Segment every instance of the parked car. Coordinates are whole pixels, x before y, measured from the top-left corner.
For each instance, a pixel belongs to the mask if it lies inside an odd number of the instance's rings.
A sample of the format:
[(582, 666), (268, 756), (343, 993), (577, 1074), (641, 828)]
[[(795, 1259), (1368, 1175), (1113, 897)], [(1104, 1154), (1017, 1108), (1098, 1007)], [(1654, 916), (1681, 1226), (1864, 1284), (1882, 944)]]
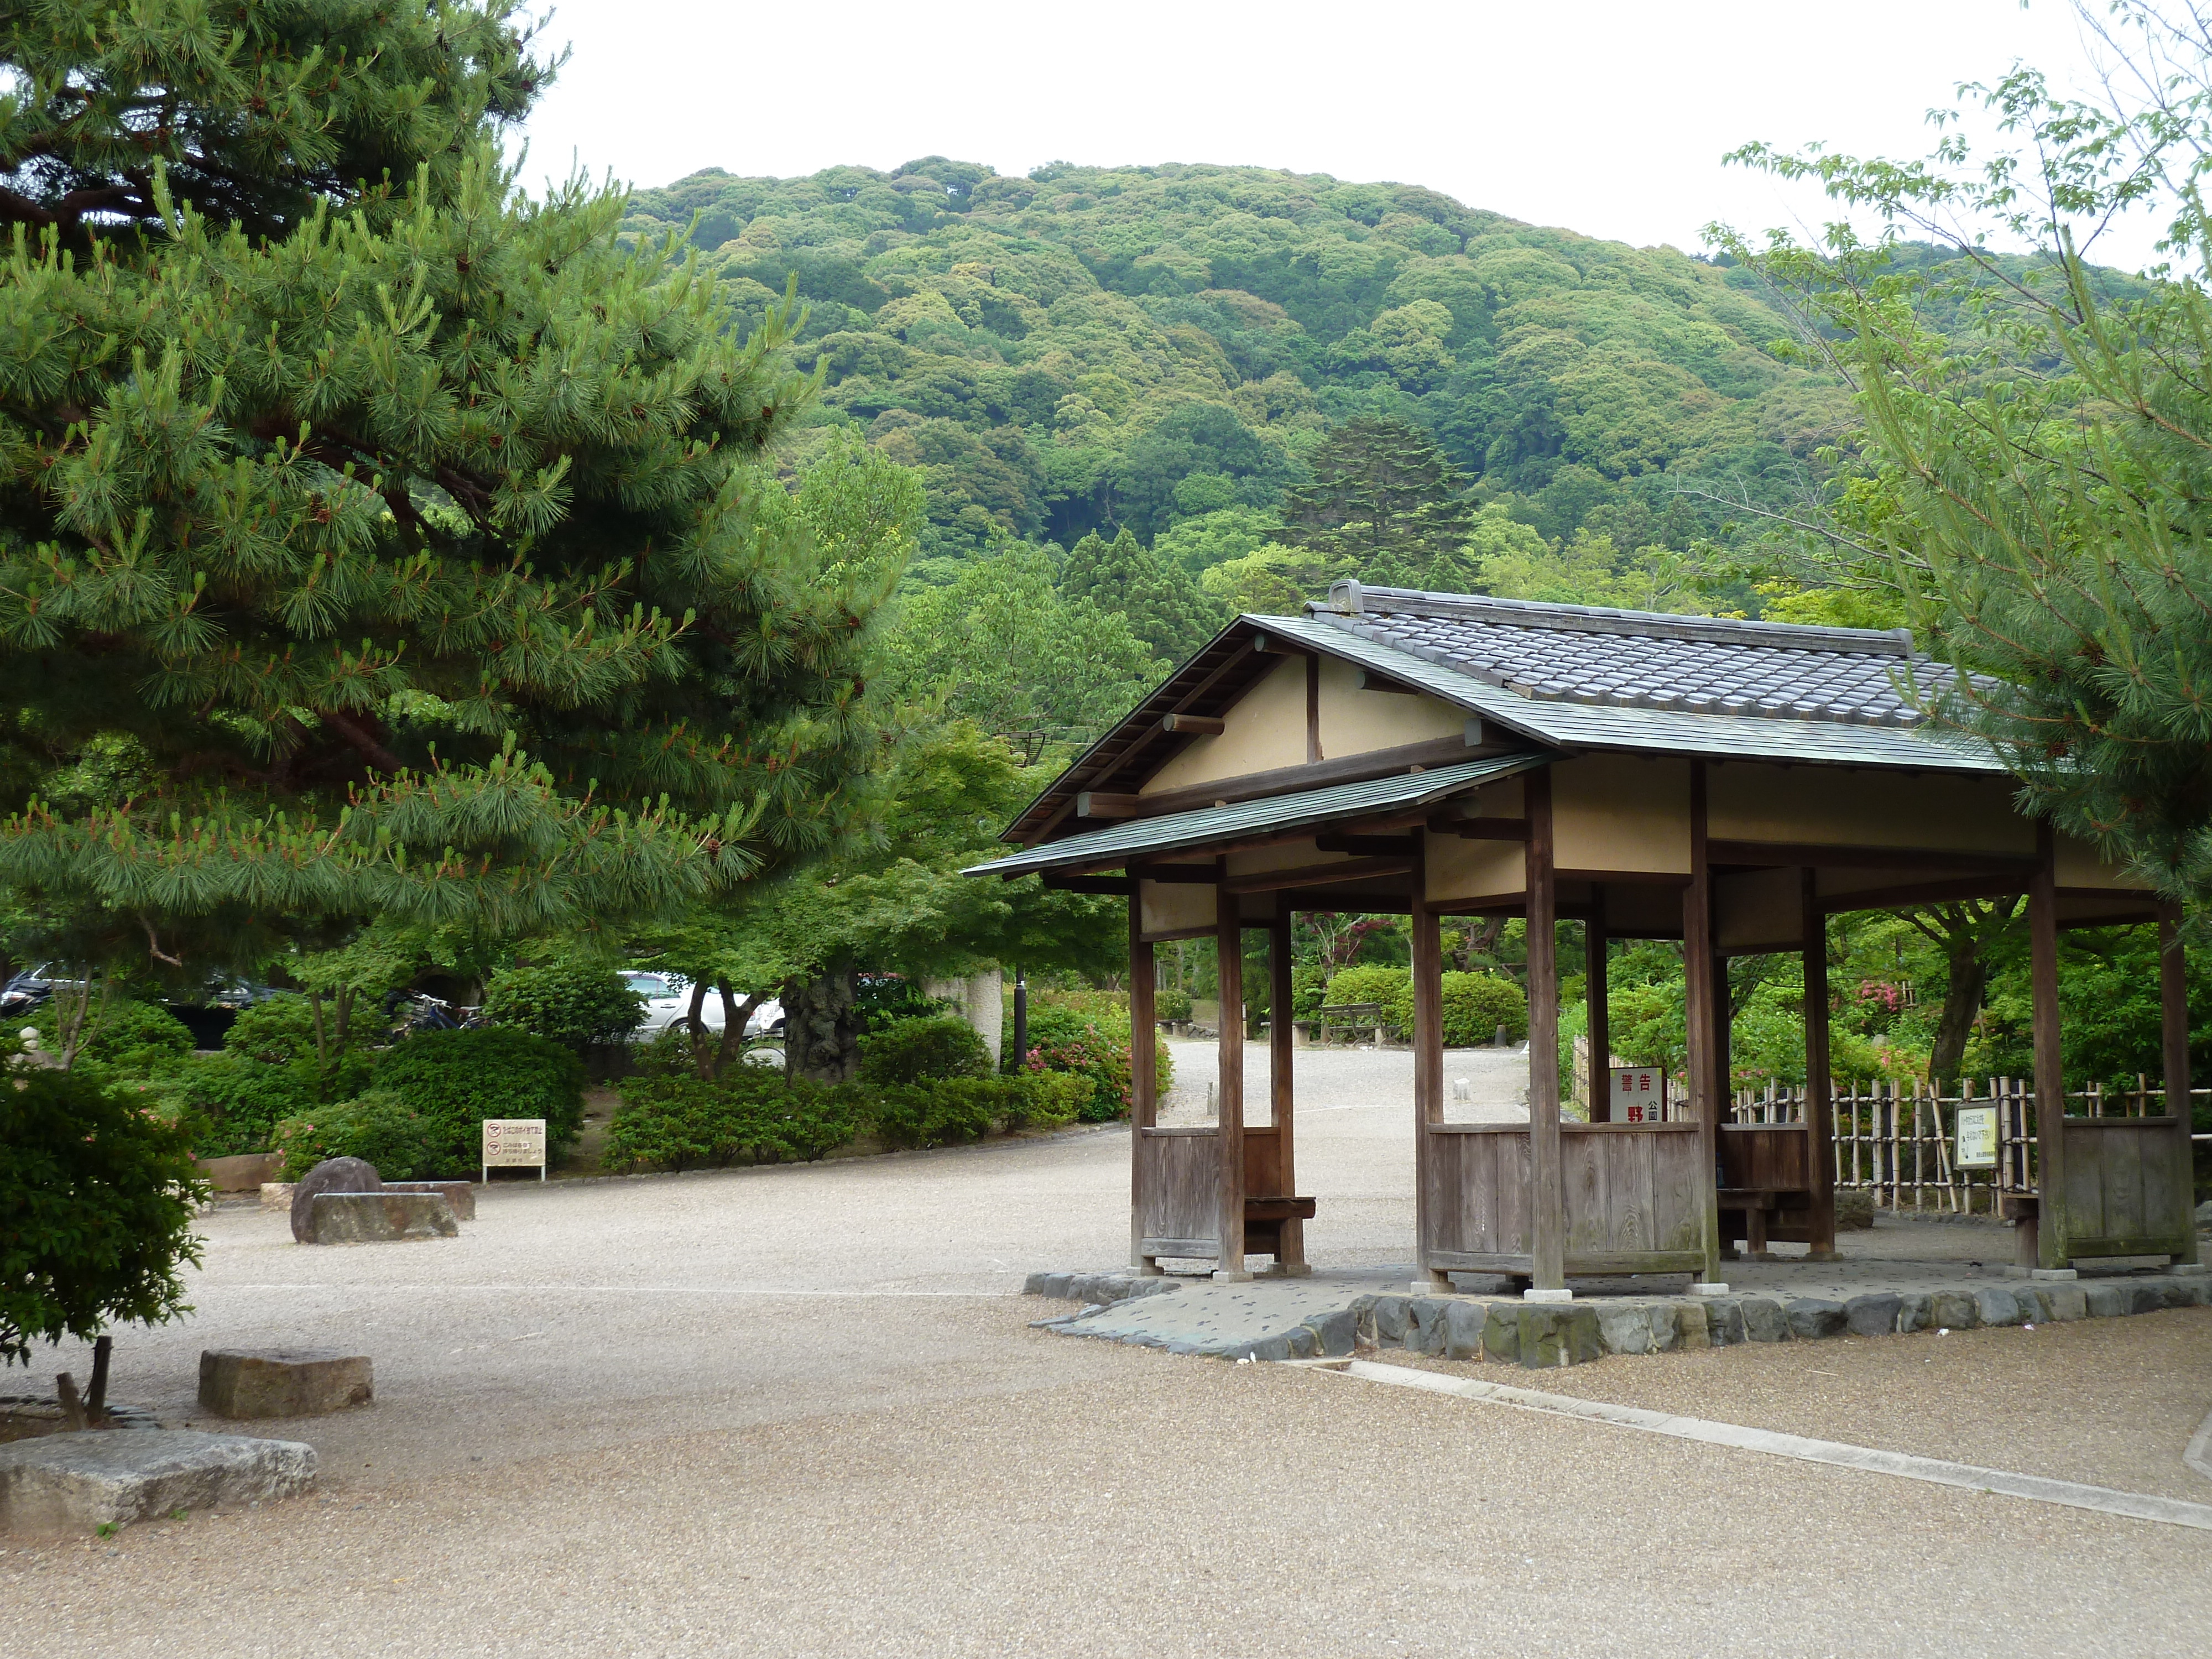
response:
[[(645, 1018), (635, 1034), (635, 1041), (649, 1041), (672, 1024), (681, 1023), (689, 1018), (692, 985), (683, 975), (650, 970), (627, 970), (621, 976), (644, 1005)], [(780, 1001), (771, 998), (763, 1002), (747, 1020), (746, 1034), (749, 1037), (781, 1031), (785, 1017)], [(711, 988), (701, 1005), (701, 1020), (709, 1031), (720, 1034), (725, 1027), (726, 1016), (720, 995)]]

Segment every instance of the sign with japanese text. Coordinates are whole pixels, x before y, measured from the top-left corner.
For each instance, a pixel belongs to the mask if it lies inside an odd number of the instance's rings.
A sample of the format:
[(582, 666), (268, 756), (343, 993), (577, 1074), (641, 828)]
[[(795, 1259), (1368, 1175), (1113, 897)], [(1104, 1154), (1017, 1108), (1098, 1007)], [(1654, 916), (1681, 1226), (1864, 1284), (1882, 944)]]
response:
[(1961, 1105), (1957, 1113), (1954, 1164), (1961, 1169), (1995, 1169), (1998, 1161), (1998, 1141), (1997, 1106), (1992, 1104), (1984, 1106)]
[(1658, 1122), (1665, 1120), (1666, 1079), (1663, 1068), (1654, 1066), (1611, 1068), (1609, 1077), (1613, 1122)]
[(546, 1161), (546, 1121), (543, 1119), (515, 1120), (485, 1119), (482, 1125), (482, 1165), (484, 1170), (504, 1167), (538, 1167), (543, 1174)]

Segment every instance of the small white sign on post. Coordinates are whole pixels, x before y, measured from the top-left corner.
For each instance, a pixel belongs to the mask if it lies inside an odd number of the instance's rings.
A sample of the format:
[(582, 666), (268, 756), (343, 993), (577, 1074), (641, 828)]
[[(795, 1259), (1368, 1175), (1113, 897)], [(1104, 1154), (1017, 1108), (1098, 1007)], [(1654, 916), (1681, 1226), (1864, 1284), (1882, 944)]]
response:
[(1612, 1122), (1663, 1122), (1666, 1114), (1666, 1073), (1662, 1066), (1622, 1067), (1615, 1066), (1608, 1072)]
[(546, 1155), (546, 1121), (542, 1119), (514, 1120), (483, 1120), (482, 1161), (484, 1182), (488, 1182), (489, 1170), (495, 1167), (538, 1167), (542, 1182), (545, 1179)]
[(1961, 1105), (1957, 1113), (1954, 1166), (1963, 1169), (1994, 1169), (1998, 1164), (1998, 1108), (1992, 1104), (1984, 1106)]

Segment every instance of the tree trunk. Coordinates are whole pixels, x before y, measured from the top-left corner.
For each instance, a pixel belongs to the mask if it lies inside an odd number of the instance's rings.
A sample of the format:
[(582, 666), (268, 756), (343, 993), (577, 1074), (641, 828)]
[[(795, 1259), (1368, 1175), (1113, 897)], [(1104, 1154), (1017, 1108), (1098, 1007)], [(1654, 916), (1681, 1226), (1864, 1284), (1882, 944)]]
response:
[(754, 992), (739, 1004), (726, 981), (717, 981), (716, 988), (725, 1015), (724, 1030), (714, 1059), (713, 1076), (719, 1077), (744, 1050), (745, 1026), (766, 998), (765, 992)]
[(1937, 1084), (1955, 1083), (1963, 1052), (1983, 1004), (1990, 969), (1981, 952), (1979, 939), (1970, 935), (1953, 938), (1947, 945), (1948, 974), (1946, 996), (1931, 1045), (1930, 1066), (1931, 1080)]
[(713, 1077), (718, 1069), (715, 1054), (708, 1043), (708, 1031), (703, 1022), (703, 1008), (708, 981), (701, 977), (693, 981), (685, 1020), (688, 1043), (696, 1075), (703, 1080)]
[(849, 1080), (857, 1072), (862, 1018), (855, 1006), (857, 972), (850, 968), (830, 971), (812, 979), (786, 981), (781, 997), (786, 1019), (786, 1073), (830, 1084)]

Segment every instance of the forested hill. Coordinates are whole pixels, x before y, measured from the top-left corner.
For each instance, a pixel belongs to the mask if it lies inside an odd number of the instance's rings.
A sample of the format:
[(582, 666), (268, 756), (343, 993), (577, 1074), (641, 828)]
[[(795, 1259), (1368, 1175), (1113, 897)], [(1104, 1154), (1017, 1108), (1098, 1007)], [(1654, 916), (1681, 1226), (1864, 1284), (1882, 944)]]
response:
[(1024, 179), (932, 156), (890, 173), (846, 167), (795, 179), (738, 178), (713, 169), (635, 197), (631, 230), (693, 229), (742, 308), (763, 312), (793, 273), (811, 309), (801, 356), (827, 367), (822, 422), (860, 425), (877, 448), (924, 471), (931, 521), (917, 574), (940, 581), (998, 531), (1069, 547), (1088, 532), (1126, 528), (1198, 571), (1270, 540), (1273, 511), (1324, 431), (1357, 416), (1389, 415), (1431, 433), (1478, 500), (1553, 545), (1620, 564), (1636, 550), (1681, 549), (1722, 529), (1720, 510), (1677, 488), (1683, 479), (1774, 498), (1804, 479), (1812, 453), (1846, 421), (1840, 383), (1777, 361), (1767, 347), (1790, 330), (1748, 270), (1517, 222), (1420, 187), (1226, 167), (1046, 167)]

